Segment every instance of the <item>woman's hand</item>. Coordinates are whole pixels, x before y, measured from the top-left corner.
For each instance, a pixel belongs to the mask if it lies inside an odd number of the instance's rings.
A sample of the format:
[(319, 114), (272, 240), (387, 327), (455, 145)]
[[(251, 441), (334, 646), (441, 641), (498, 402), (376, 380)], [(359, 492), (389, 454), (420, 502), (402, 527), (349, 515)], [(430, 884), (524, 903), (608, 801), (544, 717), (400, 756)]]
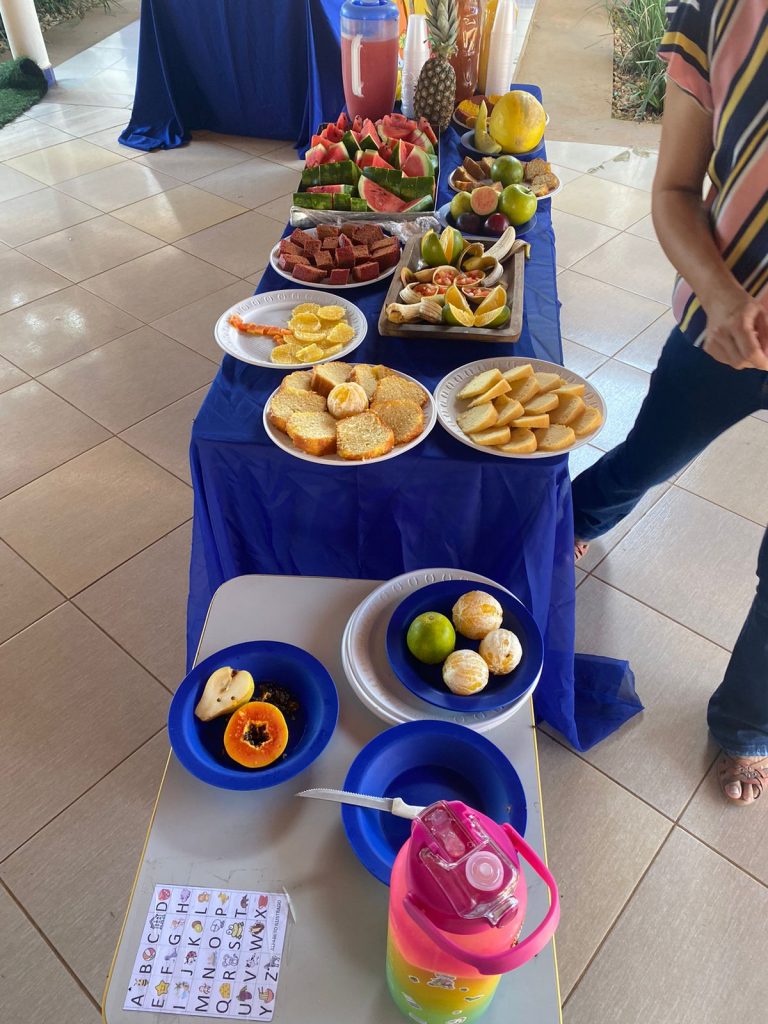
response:
[(731, 294), (705, 304), (707, 315), (707, 328), (703, 348), (713, 358), (736, 369), (754, 368), (768, 371), (768, 311), (742, 288), (736, 284)]

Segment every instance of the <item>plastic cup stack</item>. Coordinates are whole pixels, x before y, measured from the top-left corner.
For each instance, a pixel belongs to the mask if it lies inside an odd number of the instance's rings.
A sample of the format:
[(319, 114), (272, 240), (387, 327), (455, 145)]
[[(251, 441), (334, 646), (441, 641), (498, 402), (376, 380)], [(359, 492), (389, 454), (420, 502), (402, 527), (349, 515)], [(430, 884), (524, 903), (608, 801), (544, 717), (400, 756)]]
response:
[(516, 9), (515, 0), (499, 0), (491, 36), (485, 90), (487, 96), (503, 95), (509, 91), (514, 69), (514, 38), (516, 23)]
[(414, 115), (414, 103), (416, 87), (420, 73), (430, 54), (428, 38), (428, 30), (425, 16), (413, 14), (408, 19), (403, 59), (401, 99), (403, 114), (411, 119)]

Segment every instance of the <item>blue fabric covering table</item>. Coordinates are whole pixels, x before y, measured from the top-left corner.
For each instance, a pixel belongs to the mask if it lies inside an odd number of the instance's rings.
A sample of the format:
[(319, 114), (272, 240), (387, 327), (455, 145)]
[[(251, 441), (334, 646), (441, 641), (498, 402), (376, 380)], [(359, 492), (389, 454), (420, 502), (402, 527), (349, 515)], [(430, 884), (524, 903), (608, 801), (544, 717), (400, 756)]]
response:
[[(192, 428), (191, 463), (195, 502), (188, 617), (188, 659), (192, 661), (210, 599), (221, 582), (244, 573), (268, 573), (386, 579), (419, 567), (458, 567), (484, 574), (512, 590), (529, 606), (545, 638), (544, 672), (534, 698), (537, 715), (558, 730), (578, 749), (587, 749), (643, 708), (634, 692), (634, 678), (626, 662), (574, 654), (574, 585), (572, 508), (567, 456), (524, 462), (480, 453), (451, 438), (438, 423), (423, 444), (391, 461), (359, 467), (327, 467), (296, 459), (272, 445), (261, 423), (265, 401), (280, 382), (280, 371), (255, 367), (226, 356)], [(540, 203), (525, 275), (524, 328), (515, 345), (444, 341), (415, 341), (379, 336), (376, 326), (387, 284), (371, 285), (348, 293), (366, 314), (370, 329), (354, 360), (386, 364), (419, 378), (430, 390), (451, 370), (477, 358), (513, 354), (562, 362), (550, 202)], [(449, 199), (447, 173), (460, 162), (457, 133), (451, 129), (441, 138), (441, 203)], [(258, 291), (283, 288), (286, 281), (267, 267)]]
[(337, 115), (344, 105), (340, 50), (340, 0), (142, 0), (137, 83), (131, 121), (119, 139), (126, 145), (145, 150), (176, 147), (190, 140), (190, 131), (205, 129), (221, 133), (280, 139), (306, 144), (325, 113)]

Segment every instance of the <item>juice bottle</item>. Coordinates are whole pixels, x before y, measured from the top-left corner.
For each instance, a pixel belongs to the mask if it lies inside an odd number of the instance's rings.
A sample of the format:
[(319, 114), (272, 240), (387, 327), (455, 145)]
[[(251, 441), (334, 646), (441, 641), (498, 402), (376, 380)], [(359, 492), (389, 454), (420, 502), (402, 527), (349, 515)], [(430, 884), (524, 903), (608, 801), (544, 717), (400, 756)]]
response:
[(343, 83), (347, 109), (350, 117), (360, 116), (374, 120), (392, 112), (396, 94), (399, 50), (399, 10), (391, 0), (345, 0), (341, 10), (341, 38)]
[(487, 74), (491, 37), (498, 4), (498, 0), (487, 0), (483, 18), (482, 35), (480, 49), (477, 88), (479, 94), (485, 94)]
[(477, 86), (481, 37), (481, 19), (480, 0), (458, 0), (458, 21), (457, 52), (450, 60), (456, 75), (456, 104), (473, 96)]

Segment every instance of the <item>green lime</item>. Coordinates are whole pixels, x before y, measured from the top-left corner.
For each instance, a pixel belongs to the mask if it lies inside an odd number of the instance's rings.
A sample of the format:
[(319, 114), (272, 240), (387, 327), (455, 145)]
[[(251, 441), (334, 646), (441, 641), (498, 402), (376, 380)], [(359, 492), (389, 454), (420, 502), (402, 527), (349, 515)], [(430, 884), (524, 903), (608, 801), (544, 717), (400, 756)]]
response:
[(452, 198), (450, 206), (450, 213), (454, 221), (457, 221), (459, 216), (465, 213), (471, 212), (471, 205), (470, 194), (467, 192), (459, 192)]
[(410, 653), (419, 661), (426, 664), (440, 664), (454, 650), (456, 638), (455, 631), (450, 619), (438, 612), (425, 612), (414, 619), (407, 630), (406, 642)]
[(524, 175), (524, 169), (522, 164), (516, 157), (509, 155), (503, 155), (494, 160), (491, 170), (491, 179), (495, 182), (499, 182), (505, 186), (522, 183)]

